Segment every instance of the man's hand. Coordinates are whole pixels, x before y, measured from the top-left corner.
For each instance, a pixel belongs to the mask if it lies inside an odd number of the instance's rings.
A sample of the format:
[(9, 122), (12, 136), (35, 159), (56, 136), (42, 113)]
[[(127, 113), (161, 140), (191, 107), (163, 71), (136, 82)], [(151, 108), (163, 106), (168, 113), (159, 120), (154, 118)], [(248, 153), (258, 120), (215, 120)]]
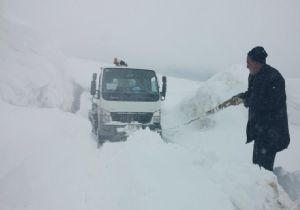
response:
[(233, 96), (231, 99), (231, 105), (238, 105), (242, 103), (243, 103), (244, 100), (243, 99), (238, 97), (239, 96)]

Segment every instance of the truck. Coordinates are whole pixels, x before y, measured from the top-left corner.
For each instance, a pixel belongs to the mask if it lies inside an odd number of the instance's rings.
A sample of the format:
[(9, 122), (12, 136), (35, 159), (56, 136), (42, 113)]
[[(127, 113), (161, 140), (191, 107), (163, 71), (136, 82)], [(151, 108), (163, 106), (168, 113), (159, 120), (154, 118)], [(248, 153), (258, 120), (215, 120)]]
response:
[(132, 68), (121, 66), (112, 66), (110, 67), (101, 67), (99, 74), (93, 72), (90, 89), (91, 99), (91, 107), (89, 111), (89, 117), (92, 127), (92, 132), (97, 138), (99, 144), (101, 144), (108, 140), (109, 141), (117, 141), (126, 140), (129, 131), (148, 128), (161, 134), (162, 133), (161, 118), (161, 101), (165, 100), (166, 94), (167, 80), (166, 76), (162, 76), (162, 85), (161, 90), (155, 70)]

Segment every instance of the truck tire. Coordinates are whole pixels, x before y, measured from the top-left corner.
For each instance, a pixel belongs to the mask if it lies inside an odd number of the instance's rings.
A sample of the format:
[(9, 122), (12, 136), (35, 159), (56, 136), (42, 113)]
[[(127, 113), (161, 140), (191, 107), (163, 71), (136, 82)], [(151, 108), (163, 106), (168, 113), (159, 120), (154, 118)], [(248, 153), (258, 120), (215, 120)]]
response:
[(105, 135), (103, 135), (102, 129), (103, 129), (100, 123), (99, 125), (97, 122), (97, 136), (98, 144), (103, 144), (107, 139)]
[(161, 124), (152, 124), (150, 125), (149, 126), (150, 130), (153, 130), (151, 131), (156, 130), (161, 130), (162, 129)]
[(98, 117), (96, 113), (90, 112), (89, 112), (88, 116), (90, 123), (91, 121), (92, 129), (92, 134), (93, 132), (96, 136), (97, 135), (98, 125)]
[(106, 137), (102, 135), (98, 134), (97, 137), (98, 141), (98, 145), (103, 145), (101, 144), (105, 143), (106, 139)]

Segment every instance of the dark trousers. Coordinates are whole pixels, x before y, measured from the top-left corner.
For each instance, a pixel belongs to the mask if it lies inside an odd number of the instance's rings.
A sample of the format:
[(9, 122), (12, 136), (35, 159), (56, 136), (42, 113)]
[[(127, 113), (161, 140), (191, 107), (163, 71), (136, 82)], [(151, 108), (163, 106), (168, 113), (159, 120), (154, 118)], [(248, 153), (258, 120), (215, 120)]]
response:
[(253, 155), (253, 162), (254, 164), (258, 164), (261, 167), (265, 168), (266, 170), (273, 171), (274, 164), (276, 153), (276, 151), (272, 150), (273, 149), (267, 147), (265, 143), (260, 141), (256, 141), (254, 142)]

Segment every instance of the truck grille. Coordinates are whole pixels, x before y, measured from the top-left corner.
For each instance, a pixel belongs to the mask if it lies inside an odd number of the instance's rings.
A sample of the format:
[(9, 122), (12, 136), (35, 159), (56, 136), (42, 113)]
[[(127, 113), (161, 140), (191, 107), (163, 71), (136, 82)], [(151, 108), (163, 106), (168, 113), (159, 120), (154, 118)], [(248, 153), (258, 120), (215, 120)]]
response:
[(136, 113), (112, 112), (111, 111), (111, 116), (113, 121), (116, 121), (126, 123), (135, 122), (144, 123), (142, 124), (150, 123), (151, 119), (152, 119), (153, 113), (149, 112), (151, 113), (140, 112)]

